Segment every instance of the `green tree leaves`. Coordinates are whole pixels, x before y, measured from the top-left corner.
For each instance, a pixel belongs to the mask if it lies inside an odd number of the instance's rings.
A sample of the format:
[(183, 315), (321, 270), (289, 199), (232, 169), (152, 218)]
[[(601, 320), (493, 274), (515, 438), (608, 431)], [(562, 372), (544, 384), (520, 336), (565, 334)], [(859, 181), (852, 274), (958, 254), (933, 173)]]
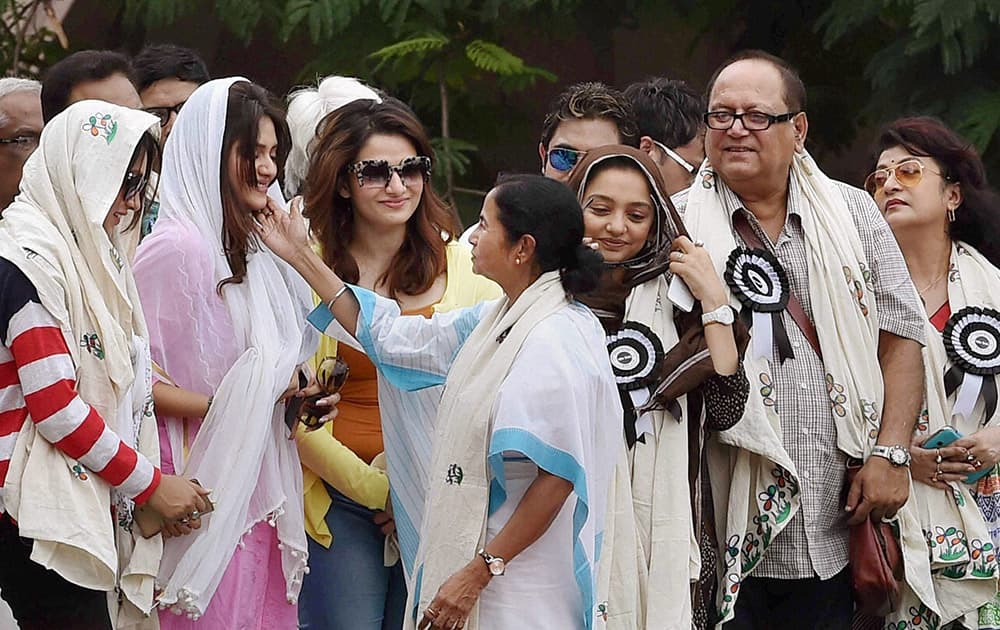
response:
[(984, 152), (996, 144), (1000, 123), (1000, 77), (995, 60), (1000, 52), (1000, 5), (994, 0), (882, 0), (859, 3), (853, 0), (834, 0), (816, 23), (830, 52), (855, 45), (861, 34), (879, 28), (887, 44), (875, 51), (864, 71), (872, 87), (865, 110), (877, 123), (912, 113), (925, 113), (940, 116)]

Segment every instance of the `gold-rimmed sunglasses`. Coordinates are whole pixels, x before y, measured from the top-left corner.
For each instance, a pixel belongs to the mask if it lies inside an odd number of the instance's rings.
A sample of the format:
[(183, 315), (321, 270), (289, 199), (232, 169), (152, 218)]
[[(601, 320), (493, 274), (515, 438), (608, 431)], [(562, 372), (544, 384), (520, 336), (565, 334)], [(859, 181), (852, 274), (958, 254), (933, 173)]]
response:
[(882, 192), (891, 174), (901, 186), (908, 188), (916, 187), (922, 179), (924, 170), (939, 175), (946, 181), (951, 181), (950, 178), (925, 166), (919, 159), (911, 158), (902, 161), (894, 166), (878, 169), (867, 176), (864, 185), (865, 190), (872, 196)]

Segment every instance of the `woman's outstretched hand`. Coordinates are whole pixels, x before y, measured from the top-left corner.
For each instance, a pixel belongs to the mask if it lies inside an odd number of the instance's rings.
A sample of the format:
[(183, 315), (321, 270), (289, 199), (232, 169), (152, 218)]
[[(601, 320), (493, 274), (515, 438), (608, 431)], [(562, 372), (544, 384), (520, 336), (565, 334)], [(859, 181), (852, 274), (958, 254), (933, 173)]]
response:
[(301, 213), (302, 197), (293, 197), (289, 212), (283, 211), (273, 199), (269, 197), (265, 208), (255, 216), (257, 223), (256, 227), (258, 235), (267, 247), (278, 256), (290, 262), (303, 248), (309, 248), (309, 234)]

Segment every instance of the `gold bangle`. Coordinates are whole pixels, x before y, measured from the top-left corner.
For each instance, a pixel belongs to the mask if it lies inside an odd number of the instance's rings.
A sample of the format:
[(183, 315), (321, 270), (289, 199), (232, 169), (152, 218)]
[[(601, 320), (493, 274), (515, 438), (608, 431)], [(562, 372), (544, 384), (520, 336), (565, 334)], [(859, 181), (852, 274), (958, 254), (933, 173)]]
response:
[(332, 312), (333, 307), (336, 302), (348, 289), (348, 285), (345, 283), (335, 294), (333, 298), (327, 303), (327, 308)]

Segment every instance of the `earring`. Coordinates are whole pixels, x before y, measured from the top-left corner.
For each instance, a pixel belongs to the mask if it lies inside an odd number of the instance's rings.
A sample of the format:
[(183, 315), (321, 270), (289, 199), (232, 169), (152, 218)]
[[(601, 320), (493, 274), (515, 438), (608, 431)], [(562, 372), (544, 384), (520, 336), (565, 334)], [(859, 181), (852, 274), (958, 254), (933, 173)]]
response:
[(521, 259), (518, 255), (515, 260), (515, 264), (520, 265), (521, 263)]
[(955, 208), (951, 207), (949, 207), (947, 211), (949, 222), (954, 222), (956, 217), (955, 214)]

